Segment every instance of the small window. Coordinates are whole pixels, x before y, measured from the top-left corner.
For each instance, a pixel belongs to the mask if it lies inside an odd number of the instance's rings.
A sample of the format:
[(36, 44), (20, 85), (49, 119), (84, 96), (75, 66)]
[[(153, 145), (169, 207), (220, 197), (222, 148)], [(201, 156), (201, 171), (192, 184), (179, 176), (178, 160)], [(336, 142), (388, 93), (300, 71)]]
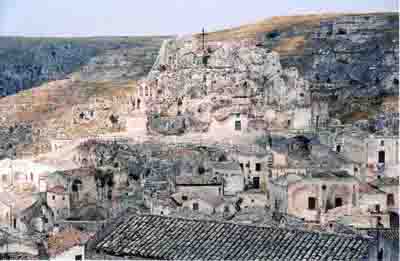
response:
[(54, 196), (53, 194), (52, 199), (55, 200), (55, 195)]
[(63, 202), (65, 200), (65, 196), (63, 196), (62, 198)]
[(354, 167), (354, 171), (355, 173), (358, 172), (358, 168), (356, 167)]
[(300, 93), (300, 97), (304, 97), (304, 93)]
[(315, 210), (316, 208), (316, 198), (314, 197), (309, 197), (308, 200), (308, 209), (311, 210)]
[(399, 81), (396, 77), (393, 81), (394, 86), (395, 85), (399, 85)]
[(160, 215), (164, 215), (164, 212), (162, 211), (161, 210)]
[(387, 205), (389, 206), (393, 206), (395, 205), (394, 194), (391, 193), (387, 195)]
[(335, 207), (339, 207), (343, 205), (343, 203), (342, 198), (335, 198)]
[(196, 201), (194, 204), (193, 202), (193, 209), (194, 211), (198, 211), (199, 209), (199, 205)]
[(336, 152), (340, 153), (341, 151), (341, 147), (342, 146), (338, 145), (336, 147)]
[(243, 172), (244, 167), (243, 163), (240, 163), (240, 167)]
[(381, 205), (377, 204), (375, 206), (375, 211), (378, 213), (380, 213), (380, 206)]
[(381, 146), (384, 146), (384, 140), (381, 140), (380, 143)]
[(182, 199), (184, 201), (188, 200), (188, 198), (185, 194), (184, 196), (183, 194)]
[(224, 206), (224, 213), (229, 213), (230, 211), (229, 206)]
[(76, 255), (75, 258), (75, 260), (82, 260), (82, 255)]
[(261, 163), (256, 163), (255, 168), (256, 171), (261, 171)]
[(241, 121), (235, 121), (235, 129), (236, 131), (240, 131), (241, 129)]

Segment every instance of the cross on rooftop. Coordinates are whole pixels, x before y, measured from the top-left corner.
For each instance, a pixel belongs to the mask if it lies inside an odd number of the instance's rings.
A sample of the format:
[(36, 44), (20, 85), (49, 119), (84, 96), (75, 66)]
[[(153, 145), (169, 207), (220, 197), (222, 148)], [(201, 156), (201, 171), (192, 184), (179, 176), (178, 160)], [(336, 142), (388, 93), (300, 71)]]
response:
[(206, 32), (205, 34), (205, 30), (203, 27), (202, 32), (202, 49), (205, 50), (205, 38)]

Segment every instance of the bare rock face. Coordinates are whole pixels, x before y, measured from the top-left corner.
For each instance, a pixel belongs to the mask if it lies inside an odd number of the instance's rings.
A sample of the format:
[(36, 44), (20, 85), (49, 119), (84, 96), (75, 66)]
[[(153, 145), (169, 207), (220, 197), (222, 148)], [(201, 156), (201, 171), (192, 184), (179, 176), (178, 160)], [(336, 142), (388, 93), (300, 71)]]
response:
[[(150, 88), (155, 95), (149, 100), (148, 111), (150, 115), (158, 114), (160, 118), (150, 116), (150, 131), (165, 134), (172, 134), (183, 133), (187, 131), (206, 131), (213, 120), (224, 121), (233, 115), (238, 113), (247, 115), (251, 114), (262, 115), (269, 109), (275, 110), (292, 111), (299, 107), (310, 107), (310, 98), (308, 82), (301, 78), (296, 68), (282, 68), (278, 54), (267, 49), (254, 46), (247, 46), (239, 42), (225, 43), (210, 43), (204, 48), (197, 46), (197, 41), (190, 39), (165, 40), (156, 62), (144, 83), (145, 89)], [(269, 120), (271, 125), (272, 119), (254, 120), (248, 125), (263, 129)]]

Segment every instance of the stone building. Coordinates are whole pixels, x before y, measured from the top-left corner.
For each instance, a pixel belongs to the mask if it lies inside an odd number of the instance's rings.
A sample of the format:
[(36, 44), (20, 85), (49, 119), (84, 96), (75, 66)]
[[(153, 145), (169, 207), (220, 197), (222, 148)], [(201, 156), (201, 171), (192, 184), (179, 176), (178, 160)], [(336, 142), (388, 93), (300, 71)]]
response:
[(344, 171), (326, 171), (324, 172), (309, 172), (304, 176), (292, 174), (280, 177), (274, 180), (270, 180), (269, 186), (270, 192), (270, 206), (274, 211), (288, 214), (303, 218), (309, 222), (320, 222), (321, 214), (331, 209), (343, 206), (347, 206), (347, 214), (350, 214), (352, 206), (358, 206), (358, 191), (359, 183), (355, 178)]
[(189, 193), (206, 194), (212, 196), (218, 197), (223, 195), (223, 180), (221, 176), (201, 175), (195, 176), (175, 176), (175, 191), (178, 192)]
[(369, 183), (373, 186), (386, 193), (386, 198), (385, 202), (390, 216), (390, 227), (398, 227), (399, 225), (399, 189), (400, 191), (399, 177), (394, 178), (392, 177), (382, 177), (384, 178), (379, 178)]
[(214, 162), (212, 165), (212, 175), (219, 176), (223, 178), (223, 195), (228, 196), (232, 196), (243, 191), (245, 187), (244, 183), (245, 178), (243, 177), (241, 168), (238, 162)]
[(70, 214), (70, 201), (68, 192), (63, 186), (59, 185), (55, 186), (47, 189), (47, 205), (52, 209), (54, 214), (55, 214), (55, 219), (58, 220), (65, 218), (68, 218)]
[(230, 157), (239, 163), (245, 183), (247, 189), (257, 189), (265, 192), (267, 189), (268, 175), (270, 167), (271, 158), (271, 154), (265, 150), (258, 146), (250, 146), (238, 145), (235, 150), (231, 152)]

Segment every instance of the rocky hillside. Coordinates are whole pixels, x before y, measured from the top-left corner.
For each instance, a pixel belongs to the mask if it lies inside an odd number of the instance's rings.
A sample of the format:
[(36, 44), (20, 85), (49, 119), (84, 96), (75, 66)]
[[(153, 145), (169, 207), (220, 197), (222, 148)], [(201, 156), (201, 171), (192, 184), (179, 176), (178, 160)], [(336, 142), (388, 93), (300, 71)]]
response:
[[(153, 64), (162, 41), (166, 37), (109, 37), (87, 38), (35, 38), (13, 37), (0, 37), (0, 97), (14, 94), (41, 84), (48, 81), (63, 79), (70, 73), (80, 70), (82, 66), (87, 65), (86, 70), (83, 76), (91, 73), (92, 79), (97, 77), (102, 79), (106, 78), (111, 80), (120, 79), (137, 79), (146, 74)], [(97, 71), (98, 74), (90, 72)], [(104, 70), (108, 72), (103, 75)]]
[[(312, 84), (314, 88), (327, 92), (331, 97), (331, 113), (345, 120), (351, 120), (353, 115), (360, 115), (364, 112), (365, 117), (374, 113), (383, 101), (384, 96), (398, 96), (399, 81), (398, 77), (399, 39), (399, 13), (379, 13), (377, 14), (340, 14), (285, 17), (276, 17), (254, 24), (232, 29), (208, 34), (205, 39), (209, 41), (230, 41), (236, 39), (249, 39), (279, 53), (281, 63), (283, 67), (295, 66), (299, 71), (300, 75)], [(359, 97), (378, 97), (375, 106), (370, 106), (370, 100), (361, 101)], [(359, 105), (352, 109), (351, 104)], [(201, 35), (197, 35), (199, 40)]]

